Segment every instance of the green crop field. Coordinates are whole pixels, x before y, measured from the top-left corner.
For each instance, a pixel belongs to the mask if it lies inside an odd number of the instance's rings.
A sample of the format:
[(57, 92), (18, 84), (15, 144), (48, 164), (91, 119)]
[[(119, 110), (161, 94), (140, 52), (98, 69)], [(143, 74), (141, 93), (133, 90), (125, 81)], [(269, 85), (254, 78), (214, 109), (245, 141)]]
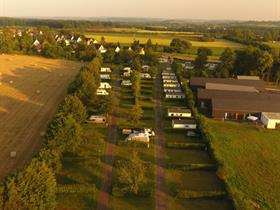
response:
[(197, 40), (197, 34), (187, 34), (169, 33), (165, 33), (167, 34), (161, 33), (153, 34), (152, 32), (148, 33), (123, 33), (119, 32), (113, 33), (109, 33), (101, 32), (103, 33), (96, 32), (94, 33), (87, 33), (86, 36), (89, 37), (93, 38), (99, 41), (101, 40), (101, 37), (104, 37), (107, 42), (112, 43), (116, 43), (118, 42), (123, 45), (127, 45), (131, 44), (134, 40), (139, 40), (142, 44), (147, 42), (148, 38), (149, 40), (150, 38), (155, 45), (156, 43), (160, 45), (168, 46), (173, 38), (178, 38), (186, 40), (188, 40), (192, 43), (192, 47), (195, 48), (194, 52), (189, 53), (191, 54), (196, 53), (196, 49), (199, 47), (207, 47), (215, 49), (219, 51), (219, 52), (215, 54), (220, 54), (223, 50), (224, 48), (228, 47), (236, 49), (244, 48), (244, 46), (240, 44), (233, 42), (221, 39), (217, 39), (216, 41), (212, 42), (202, 42)]
[(257, 128), (246, 123), (224, 122), (212, 120), (208, 120), (209, 125), (214, 138), (212, 140), (212, 147), (217, 158), (223, 165), (223, 169), (220, 170), (220, 175), (224, 178), (230, 189), (238, 209), (280, 209), (280, 177), (279, 173), (280, 169), (280, 161), (279, 157), (280, 151), (280, 132), (275, 130), (268, 130), (261, 128)]

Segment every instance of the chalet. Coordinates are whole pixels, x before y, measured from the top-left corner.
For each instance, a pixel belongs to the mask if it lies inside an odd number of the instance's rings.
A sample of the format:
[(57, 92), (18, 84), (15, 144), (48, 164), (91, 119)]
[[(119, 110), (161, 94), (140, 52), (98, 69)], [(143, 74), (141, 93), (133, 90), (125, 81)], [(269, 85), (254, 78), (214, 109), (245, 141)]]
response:
[(177, 76), (175, 75), (162, 75), (162, 79), (165, 80), (169, 80), (167, 79), (171, 80), (169, 79), (176, 80), (177, 80)]
[(178, 120), (176, 119), (172, 120), (172, 128), (175, 129), (180, 129), (195, 130), (197, 129), (197, 121), (196, 123), (195, 119), (191, 118), (190, 119)]
[(101, 80), (110, 80), (111, 79), (110, 74), (101, 74), (100, 77)]
[(263, 112), (261, 115), (261, 120), (263, 124), (264, 124), (267, 129), (276, 129), (276, 128), (280, 129), (280, 113), (275, 113)]
[(121, 84), (123, 86), (132, 86), (132, 82), (129, 80), (123, 80)]
[(148, 73), (141, 73), (140, 76), (142, 79), (151, 79), (151, 75)]
[(163, 83), (165, 84), (169, 83), (176, 84), (178, 83), (179, 84), (177, 79), (163, 79)]
[(107, 49), (102, 45), (101, 45), (98, 50), (101, 54), (103, 54), (107, 52)]
[(177, 75), (173, 72), (167, 71), (163, 71), (162, 74), (162, 76), (175, 76)]
[(149, 72), (150, 68), (150, 66), (148, 65), (142, 65), (142, 68), (143, 72)]
[(177, 118), (191, 118), (192, 116), (190, 109), (182, 109), (176, 108), (178, 109), (168, 109), (168, 117)]
[(110, 84), (107, 82), (101, 82), (99, 88), (100, 89), (111, 89), (112, 88)]
[(181, 92), (173, 93), (167, 93), (169, 92), (165, 93), (165, 99), (179, 99), (182, 100), (180, 99), (185, 99), (185, 94)]
[(112, 72), (110, 68), (108, 67), (101, 67), (100, 72), (103, 73), (111, 73)]
[(168, 88), (166, 87), (171, 88), (179, 88), (182, 86), (178, 83), (164, 83), (163, 86), (164, 88)]
[(97, 89), (96, 95), (103, 96), (108, 96), (109, 94), (109, 92), (104, 89), (99, 89), (101, 88)]
[(125, 67), (124, 66), (123, 71), (131, 71), (132, 70), (131, 67)]
[(127, 78), (131, 76), (131, 71), (127, 71), (129, 72), (125, 72), (122, 74), (124, 75), (122, 76)]
[(166, 87), (168, 88), (164, 88), (164, 93), (178, 93), (182, 92), (182, 90), (179, 86), (179, 88), (175, 87), (176, 88)]

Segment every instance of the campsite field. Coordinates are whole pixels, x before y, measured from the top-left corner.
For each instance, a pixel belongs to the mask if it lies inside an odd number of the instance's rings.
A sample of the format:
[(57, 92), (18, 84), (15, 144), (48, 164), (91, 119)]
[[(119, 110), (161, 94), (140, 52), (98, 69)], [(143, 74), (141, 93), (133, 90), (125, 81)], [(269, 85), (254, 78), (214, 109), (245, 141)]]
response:
[(263, 128), (257, 128), (252, 125), (244, 123), (216, 121), (208, 119), (208, 122), (214, 137), (212, 140), (212, 148), (217, 159), (222, 163), (223, 167), (219, 174), (224, 178), (229, 187), (236, 204), (237, 204), (236, 209), (280, 209), (280, 177), (279, 173), (280, 169), (280, 162), (279, 158), (280, 148), (280, 132), (273, 130), (267, 130)]
[[(55, 112), (60, 101), (62, 100), (68, 86), (78, 72), (81, 64), (76, 62), (60, 60), (48, 59), (37, 57), (14, 55), (1, 55), (0, 58), (0, 144), (0, 179), (13, 170), (23, 166), (27, 162), (40, 147), (42, 141), (41, 134), (45, 129), (48, 122), (52, 117)], [(11, 160), (9, 153), (13, 151), (17, 152), (17, 156)]]

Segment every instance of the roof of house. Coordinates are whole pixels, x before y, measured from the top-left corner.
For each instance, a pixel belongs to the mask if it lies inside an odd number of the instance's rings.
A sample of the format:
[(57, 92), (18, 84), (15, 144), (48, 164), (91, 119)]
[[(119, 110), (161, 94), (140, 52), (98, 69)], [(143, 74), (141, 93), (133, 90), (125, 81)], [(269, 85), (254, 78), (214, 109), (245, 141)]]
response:
[(170, 112), (173, 113), (191, 113), (191, 110), (189, 109), (181, 108), (183, 109), (178, 108), (174, 109), (168, 109), (169, 114)]
[(218, 83), (209, 83), (207, 82), (205, 86), (206, 89), (217, 90), (235, 91), (246, 92), (258, 92), (258, 91), (255, 87), (251, 86), (237, 85), (222, 84)]
[(172, 123), (175, 124), (196, 124), (196, 120), (193, 118), (188, 118), (190, 119), (178, 120), (176, 119), (172, 120)]
[(211, 78), (195, 77), (191, 77), (190, 82), (190, 86), (197, 87), (205, 87), (206, 85), (206, 83), (216, 83), (220, 84), (237, 85), (246, 86), (250, 86), (254, 87), (259, 90), (263, 90), (265, 87), (265, 82), (262, 80), (248, 80), (242, 79), (224, 78)]
[(254, 100), (264, 100), (273, 102), (274, 101), (280, 100), (280, 94), (275, 92), (274, 93), (266, 91), (258, 93), (254, 92), (243, 92), (235, 91), (215, 90), (211, 90), (199, 88), (197, 92), (197, 98), (201, 100), (202, 99), (208, 99), (217, 98), (228, 99), (226, 98), (237, 100), (247, 99)]

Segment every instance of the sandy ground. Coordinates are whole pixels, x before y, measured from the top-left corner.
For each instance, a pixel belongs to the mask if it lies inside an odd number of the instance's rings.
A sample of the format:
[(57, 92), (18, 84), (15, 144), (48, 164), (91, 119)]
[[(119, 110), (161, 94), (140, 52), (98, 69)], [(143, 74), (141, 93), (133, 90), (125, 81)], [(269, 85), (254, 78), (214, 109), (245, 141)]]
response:
[[(21, 167), (32, 158), (33, 154), (39, 150), (43, 139), (40, 135), (45, 129), (47, 124), (54, 114), (60, 101), (62, 100), (68, 86), (78, 72), (81, 64), (76, 62), (60, 60), (48, 59), (37, 57), (14, 55), (0, 55), (0, 179), (14, 170)], [(10, 157), (11, 151), (15, 151), (17, 154), (15, 158)]]

